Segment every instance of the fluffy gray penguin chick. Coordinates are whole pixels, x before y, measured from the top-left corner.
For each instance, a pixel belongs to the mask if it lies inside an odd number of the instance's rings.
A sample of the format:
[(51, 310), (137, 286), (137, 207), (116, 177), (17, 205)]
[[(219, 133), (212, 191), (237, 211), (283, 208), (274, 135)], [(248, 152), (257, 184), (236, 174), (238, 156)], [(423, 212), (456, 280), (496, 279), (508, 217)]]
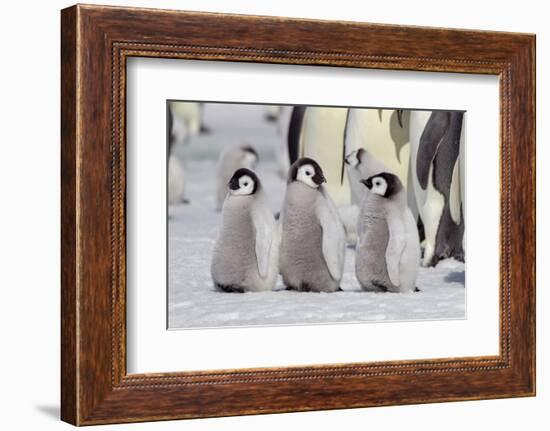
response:
[(221, 210), (227, 191), (227, 183), (238, 168), (245, 168), (250, 170), (254, 170), (259, 160), (258, 154), (252, 146), (244, 145), (243, 146), (229, 147), (223, 150), (220, 154), (216, 168), (217, 181), (216, 200), (216, 210)]
[(267, 203), (260, 180), (254, 172), (245, 168), (241, 168), (235, 171), (228, 184), (229, 189), (223, 205), (222, 214), (222, 224), (214, 248), (211, 266), (211, 275), (216, 288), (226, 292), (253, 292), (273, 290), (278, 272), (279, 237), (278, 225)]
[(294, 162), (289, 171), (286, 193), (281, 214), (282, 235), (280, 257), (280, 271), (287, 289), (300, 291), (333, 292), (339, 290), (343, 271), (346, 239), (344, 228), (335, 206), (322, 184), (326, 181), (321, 168), (315, 160), (308, 158), (301, 158)]
[(416, 282), (420, 261), (420, 247), (417, 227), (412, 214), (407, 205), (407, 195), (405, 189), (397, 176), (387, 172), (383, 172), (360, 181), (366, 186), (365, 191), (366, 195), (363, 201), (359, 217), (358, 228), (358, 243), (356, 249), (356, 277), (364, 290), (371, 291), (410, 292), (416, 291)]

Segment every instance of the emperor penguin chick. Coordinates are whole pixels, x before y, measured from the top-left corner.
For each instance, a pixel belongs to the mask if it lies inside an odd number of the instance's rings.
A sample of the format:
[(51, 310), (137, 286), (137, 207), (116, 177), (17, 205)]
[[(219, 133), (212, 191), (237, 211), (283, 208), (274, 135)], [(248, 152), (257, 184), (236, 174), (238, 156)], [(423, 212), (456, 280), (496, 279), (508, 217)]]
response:
[(255, 168), (259, 158), (257, 153), (252, 146), (244, 145), (246, 146), (229, 147), (221, 152), (218, 160), (216, 169), (217, 179), (216, 204), (216, 209), (221, 211), (227, 191), (227, 183), (238, 168), (245, 168), (251, 170)]
[(339, 290), (344, 266), (346, 235), (335, 205), (322, 184), (326, 181), (319, 163), (309, 158), (302, 158), (294, 162), (289, 171), (286, 194), (281, 213), (282, 232), (280, 258), (280, 272), (287, 289), (303, 291), (332, 292)]
[(229, 190), (223, 205), (222, 216), (222, 224), (214, 248), (211, 269), (211, 273), (215, 287), (226, 292), (253, 292), (273, 290), (278, 273), (279, 235), (278, 226), (268, 205), (259, 179), (255, 173), (248, 169), (240, 168), (234, 173), (229, 182)]
[(358, 228), (358, 234), (359, 238), (356, 250), (356, 277), (364, 290), (371, 291), (410, 292), (416, 291), (416, 282), (420, 261), (420, 248), (417, 227), (412, 214), (407, 205), (407, 193), (398, 177), (392, 173), (383, 172), (360, 181), (366, 186), (366, 195), (363, 201), (359, 217)]

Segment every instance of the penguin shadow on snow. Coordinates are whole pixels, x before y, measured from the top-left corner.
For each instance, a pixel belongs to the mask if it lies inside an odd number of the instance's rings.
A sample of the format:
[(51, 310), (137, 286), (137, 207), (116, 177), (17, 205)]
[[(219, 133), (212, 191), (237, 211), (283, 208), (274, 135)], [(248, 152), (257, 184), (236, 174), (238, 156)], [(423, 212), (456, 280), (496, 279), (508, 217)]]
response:
[(458, 283), (462, 284), (462, 287), (465, 287), (465, 271), (454, 271), (450, 273), (446, 275), (445, 274), (444, 281), (447, 283)]

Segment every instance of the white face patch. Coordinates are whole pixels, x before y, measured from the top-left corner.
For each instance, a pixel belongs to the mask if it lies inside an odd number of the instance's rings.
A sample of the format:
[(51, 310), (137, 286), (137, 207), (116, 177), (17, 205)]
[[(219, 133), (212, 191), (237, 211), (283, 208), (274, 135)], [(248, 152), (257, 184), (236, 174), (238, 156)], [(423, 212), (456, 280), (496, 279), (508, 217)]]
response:
[(380, 177), (374, 177), (372, 180), (372, 186), (371, 191), (376, 194), (382, 196), (384, 196), (386, 192), (388, 186), (386, 181), (384, 178)]
[(346, 156), (346, 160), (348, 164), (352, 167), (355, 167), (359, 165), (358, 154), (358, 150), (354, 150)]
[(320, 186), (313, 181), (313, 177), (315, 174), (315, 168), (310, 164), (304, 164), (298, 168), (296, 179), (309, 186), (313, 188), (317, 188)]
[(252, 194), (254, 190), (254, 185), (255, 185), (254, 181), (249, 175), (244, 175), (239, 178), (239, 188), (235, 190), (229, 190), (230, 194), (236, 196), (243, 196)]
[(257, 159), (256, 155), (248, 151), (245, 151), (243, 158), (243, 166), (249, 169), (253, 169), (257, 163)]

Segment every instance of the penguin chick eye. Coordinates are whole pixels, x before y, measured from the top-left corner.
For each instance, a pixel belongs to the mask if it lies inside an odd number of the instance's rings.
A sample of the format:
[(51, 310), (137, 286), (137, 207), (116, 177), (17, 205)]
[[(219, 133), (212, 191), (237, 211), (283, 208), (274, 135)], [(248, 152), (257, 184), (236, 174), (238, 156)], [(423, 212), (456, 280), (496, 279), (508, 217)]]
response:
[(310, 171), (306, 171), (306, 175), (309, 176), (311, 176), (312, 173)]
[(245, 187), (248, 186), (248, 182), (245, 182), (244, 185)]

